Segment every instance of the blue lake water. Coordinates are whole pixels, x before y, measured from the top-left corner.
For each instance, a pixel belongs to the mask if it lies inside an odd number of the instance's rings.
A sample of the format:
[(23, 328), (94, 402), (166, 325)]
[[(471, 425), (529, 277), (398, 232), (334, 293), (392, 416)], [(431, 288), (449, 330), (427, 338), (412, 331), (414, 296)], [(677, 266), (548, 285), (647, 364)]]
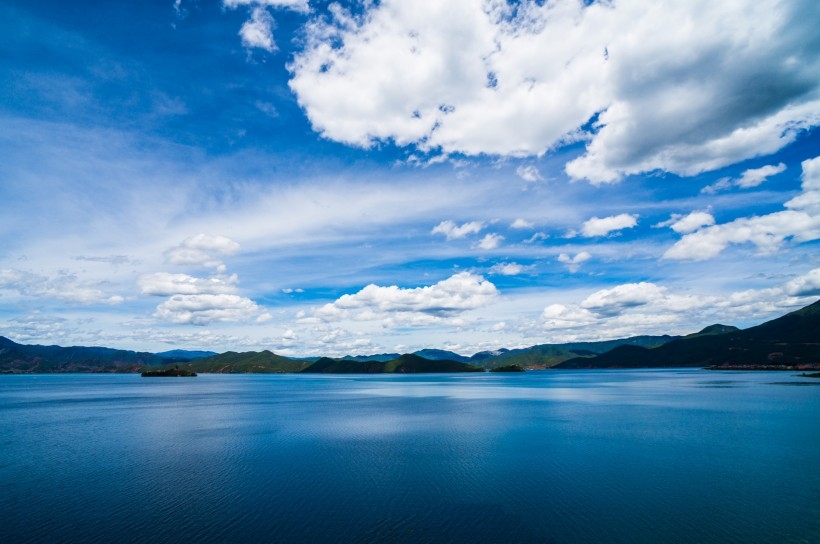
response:
[(788, 373), (651, 370), (604, 371), (548, 371), (514, 374), (374, 376), (202, 375), (196, 378), (142, 378), (136, 375), (40, 375), (0, 376), (0, 543), (187, 543), (348, 543), (498, 543), (820, 542), (820, 382)]

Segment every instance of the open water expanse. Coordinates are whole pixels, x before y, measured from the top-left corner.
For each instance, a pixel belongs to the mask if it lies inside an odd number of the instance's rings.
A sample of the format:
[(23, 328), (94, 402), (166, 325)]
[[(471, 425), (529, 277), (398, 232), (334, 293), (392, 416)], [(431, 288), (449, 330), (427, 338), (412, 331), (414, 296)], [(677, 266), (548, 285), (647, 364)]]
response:
[(538, 371), (519, 374), (399, 375), (384, 376), (204, 375), (194, 378), (142, 378), (137, 375), (0, 375), (0, 543), (219, 543), (308, 542), (529, 543), (820, 542), (820, 382), (784, 372), (715, 372), (696, 370), (603, 371)]

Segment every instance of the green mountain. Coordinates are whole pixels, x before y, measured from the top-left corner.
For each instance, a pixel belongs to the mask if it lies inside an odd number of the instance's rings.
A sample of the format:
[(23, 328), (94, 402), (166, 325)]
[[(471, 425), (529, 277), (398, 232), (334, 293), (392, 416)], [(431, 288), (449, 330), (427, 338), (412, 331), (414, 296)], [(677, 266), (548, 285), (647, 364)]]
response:
[(365, 373), (369, 374), (378, 373), (436, 373), (459, 372), (482, 372), (483, 369), (461, 362), (443, 359), (427, 359), (415, 354), (405, 354), (389, 361), (383, 362), (373, 360), (365, 361), (360, 361), (341, 359), (321, 358), (301, 372), (306, 373)]
[(653, 348), (623, 345), (591, 358), (573, 358), (558, 364), (556, 368), (623, 368), (678, 367), (761, 368), (809, 368), (820, 365), (820, 300), (811, 305), (760, 325), (743, 330), (719, 325), (708, 327), (699, 333), (674, 340)]
[[(358, 361), (362, 362), (365, 361), (371, 361), (386, 362), (395, 359), (401, 355), (398, 353), (382, 353), (384, 354), (362, 355), (356, 355), (354, 356), (348, 355), (342, 358), (343, 360)], [(321, 358), (316, 358), (317, 360)]]
[(311, 365), (309, 361), (291, 359), (275, 354), (268, 350), (258, 352), (249, 352), (239, 353), (231, 351), (209, 357), (194, 360), (179, 366), (199, 373), (220, 373), (224, 374), (245, 373), (288, 373), (299, 372)]
[(46, 373), (63, 372), (136, 372), (147, 366), (157, 366), (169, 361), (155, 354), (99, 347), (82, 347), (78, 346), (68, 347), (18, 344), (0, 335), (0, 371), (7, 373), (26, 372)]
[(207, 351), (186, 350), (180, 349), (175, 349), (155, 354), (165, 359), (188, 360), (198, 359), (217, 355), (217, 352)]
[(487, 369), (491, 369), (501, 366), (515, 365), (530, 369), (547, 368), (553, 367), (568, 360), (580, 357), (592, 357), (623, 345), (648, 347), (657, 346), (678, 338), (673, 336), (663, 335), (665, 336), (639, 336), (608, 341), (592, 342), (579, 342), (559, 344), (544, 344), (521, 349), (505, 350), (497, 355), (472, 361), (475, 364)]

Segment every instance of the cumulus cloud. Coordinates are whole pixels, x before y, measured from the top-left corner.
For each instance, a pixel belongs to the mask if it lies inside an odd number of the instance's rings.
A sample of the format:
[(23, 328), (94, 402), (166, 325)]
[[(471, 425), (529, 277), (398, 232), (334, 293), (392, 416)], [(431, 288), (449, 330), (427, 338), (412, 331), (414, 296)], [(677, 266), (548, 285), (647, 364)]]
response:
[(569, 254), (562, 253), (558, 256), (557, 260), (562, 263), (567, 265), (568, 270), (572, 273), (577, 272), (580, 268), (581, 264), (591, 258), (591, 255), (585, 251), (581, 251), (571, 258)]
[[(307, 0), (223, 0), (223, 6), (231, 10), (241, 6), (250, 7), (250, 18), (244, 22), (239, 32), (243, 46), (249, 49), (254, 48), (259, 48), (273, 53), (277, 48), (273, 37), (274, 19), (267, 8), (278, 9), (285, 9), (305, 13), (311, 11)], [(174, 7), (179, 14), (179, 4), (178, 0)]]
[(589, 310), (598, 314), (610, 316), (622, 313), (626, 309), (645, 305), (663, 298), (666, 289), (649, 282), (640, 282), (620, 285), (610, 289), (601, 290), (588, 296), (580, 305), (584, 309)]
[(526, 220), (522, 218), (518, 218), (513, 221), (513, 223), (509, 226), (514, 229), (531, 229), (535, 226), (533, 222)]
[(619, 215), (602, 218), (594, 217), (584, 222), (581, 229), (581, 233), (587, 237), (606, 236), (614, 232), (629, 228), (634, 228), (637, 224), (637, 219), (638, 215), (624, 213)]
[(432, 229), (431, 234), (444, 234), (447, 240), (460, 239), (472, 234), (477, 234), (483, 229), (483, 223), (478, 221), (467, 222), (459, 226), (451, 220), (444, 220)]
[(172, 296), (157, 307), (155, 315), (160, 318), (173, 323), (183, 324), (206, 325), (215, 322), (241, 322), (250, 321), (263, 322), (270, 319), (270, 315), (251, 300), (237, 295), (227, 294), (201, 294), (189, 295), (180, 294)]
[(492, 266), (489, 270), (490, 274), (495, 274), (507, 276), (512, 276), (519, 275), (533, 268), (532, 265), (527, 266), (512, 262), (510, 263), (499, 263)]
[(738, 187), (745, 188), (751, 188), (756, 187), (763, 183), (768, 178), (774, 175), (784, 172), (786, 170), (786, 166), (783, 162), (776, 165), (769, 165), (754, 169), (749, 169), (743, 172), (741, 176), (736, 183)]
[(545, 327), (561, 329), (570, 328), (581, 327), (593, 324), (598, 319), (591, 311), (581, 308), (568, 306), (561, 304), (553, 304), (546, 307), (541, 314), (541, 318)]
[(120, 295), (113, 295), (103, 290), (100, 285), (82, 280), (74, 273), (63, 270), (59, 271), (53, 276), (46, 276), (26, 270), (7, 268), (0, 270), (0, 291), (9, 291), (25, 298), (61, 300), (67, 302), (86, 305), (95, 304), (106, 304), (113, 305), (122, 303), (125, 298)]
[(768, 254), (778, 251), (788, 239), (798, 243), (820, 239), (820, 156), (802, 162), (802, 193), (784, 204), (787, 210), (766, 215), (740, 218), (728, 223), (709, 226), (685, 235), (664, 253), (663, 257), (667, 259), (686, 260), (703, 260), (714, 258), (730, 245), (751, 243), (763, 254)]
[(516, 174), (521, 178), (526, 181), (531, 182), (535, 182), (543, 179), (540, 174), (539, 170), (535, 166), (529, 165), (525, 166), (521, 165), (516, 170)]
[(791, 296), (798, 296), (802, 297), (809, 296), (820, 296), (820, 269), (814, 269), (804, 275), (787, 282), (784, 287), (786, 293)]
[(541, 325), (551, 331), (570, 331), (563, 338), (574, 337), (572, 331), (589, 331), (591, 327), (603, 338), (614, 338), (640, 334), (668, 333), (672, 325), (687, 326), (697, 330), (716, 318), (729, 325), (735, 319), (747, 320), (759, 316), (769, 316), (809, 304), (820, 295), (820, 269), (814, 269), (779, 286), (734, 292), (726, 296), (718, 296), (707, 294), (673, 294), (667, 287), (648, 282), (630, 283), (596, 291), (577, 304), (550, 304), (541, 313)]
[(216, 274), (209, 277), (198, 277), (187, 274), (160, 272), (141, 275), (136, 282), (143, 295), (168, 297), (158, 305), (154, 316), (173, 323), (183, 324), (204, 325), (217, 322), (263, 322), (271, 317), (269, 313), (250, 299), (237, 294), (238, 275), (226, 275), (226, 267), (217, 256), (232, 255), (240, 249), (239, 244), (227, 237), (199, 234), (186, 239), (178, 246), (165, 252), (165, 259), (169, 264), (198, 266), (216, 269)]
[(197, 294), (229, 294), (235, 292), (235, 286), (238, 281), (236, 274), (226, 277), (199, 278), (184, 274), (174, 274), (161, 272), (141, 276), (138, 280), (138, 285), (142, 294), (156, 296), (170, 296), (178, 294), (190, 295)]
[(669, 227), (674, 231), (680, 234), (685, 234), (693, 232), (705, 226), (710, 226), (715, 224), (715, 219), (710, 213), (702, 211), (695, 211), (685, 216), (678, 214), (673, 214), (669, 220), (655, 225), (657, 227)]
[(165, 261), (170, 264), (199, 266), (216, 269), (222, 273), (225, 269), (225, 265), (218, 257), (235, 254), (240, 248), (240, 244), (224, 236), (212, 236), (200, 233), (185, 240), (178, 246), (170, 249), (165, 253)]
[(483, 250), (490, 250), (498, 248), (504, 239), (504, 237), (498, 234), (492, 233), (487, 233), (476, 245), (476, 247)]
[(382, 320), (391, 325), (397, 322), (402, 322), (417, 325), (429, 324), (456, 317), (463, 312), (483, 307), (495, 301), (498, 296), (498, 291), (492, 283), (481, 276), (466, 272), (461, 272), (430, 286), (411, 288), (401, 288), (395, 285), (386, 287), (370, 284), (356, 293), (344, 295), (335, 301), (315, 310), (312, 315), (324, 321), (334, 321), (344, 319), (371, 320)]
[(700, 2), (584, 2), (572, 0), (508, 2), (476, 0), (454, 0), (444, 3), (385, 0), (366, 4), (362, 12), (352, 13), (333, 3), (328, 17), (313, 19), (306, 27), (306, 47), (293, 58), (291, 86), (314, 128), (328, 138), (366, 148), (381, 140), (449, 153), (533, 156), (570, 142), (586, 141), (585, 153), (565, 166), (568, 175), (598, 183), (617, 181), (625, 175), (661, 169), (686, 176), (778, 151), (803, 130), (820, 124), (820, 62), (815, 37), (820, 8), (816, 2), (764, 0), (752, 3)]
[(267, 10), (261, 7), (255, 7), (251, 13), (251, 18), (244, 23), (239, 32), (242, 41), (242, 45), (247, 48), (259, 48), (271, 52), (276, 50), (273, 34), (274, 19)]

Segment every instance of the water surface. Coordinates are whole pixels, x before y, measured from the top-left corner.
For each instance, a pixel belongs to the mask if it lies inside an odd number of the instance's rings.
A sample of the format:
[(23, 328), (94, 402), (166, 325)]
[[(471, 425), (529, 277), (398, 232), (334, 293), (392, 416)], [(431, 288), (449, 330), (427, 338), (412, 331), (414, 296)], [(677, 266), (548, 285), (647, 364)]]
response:
[(714, 372), (695, 370), (544, 371), (521, 374), (418, 375), (400, 376), (201, 375), (196, 378), (142, 378), (136, 375), (40, 375), (0, 376), (0, 541), (5, 543), (182, 542), (215, 543), (310, 542), (531, 543), (820, 542), (820, 387), (791, 387), (809, 380), (790, 373)]

